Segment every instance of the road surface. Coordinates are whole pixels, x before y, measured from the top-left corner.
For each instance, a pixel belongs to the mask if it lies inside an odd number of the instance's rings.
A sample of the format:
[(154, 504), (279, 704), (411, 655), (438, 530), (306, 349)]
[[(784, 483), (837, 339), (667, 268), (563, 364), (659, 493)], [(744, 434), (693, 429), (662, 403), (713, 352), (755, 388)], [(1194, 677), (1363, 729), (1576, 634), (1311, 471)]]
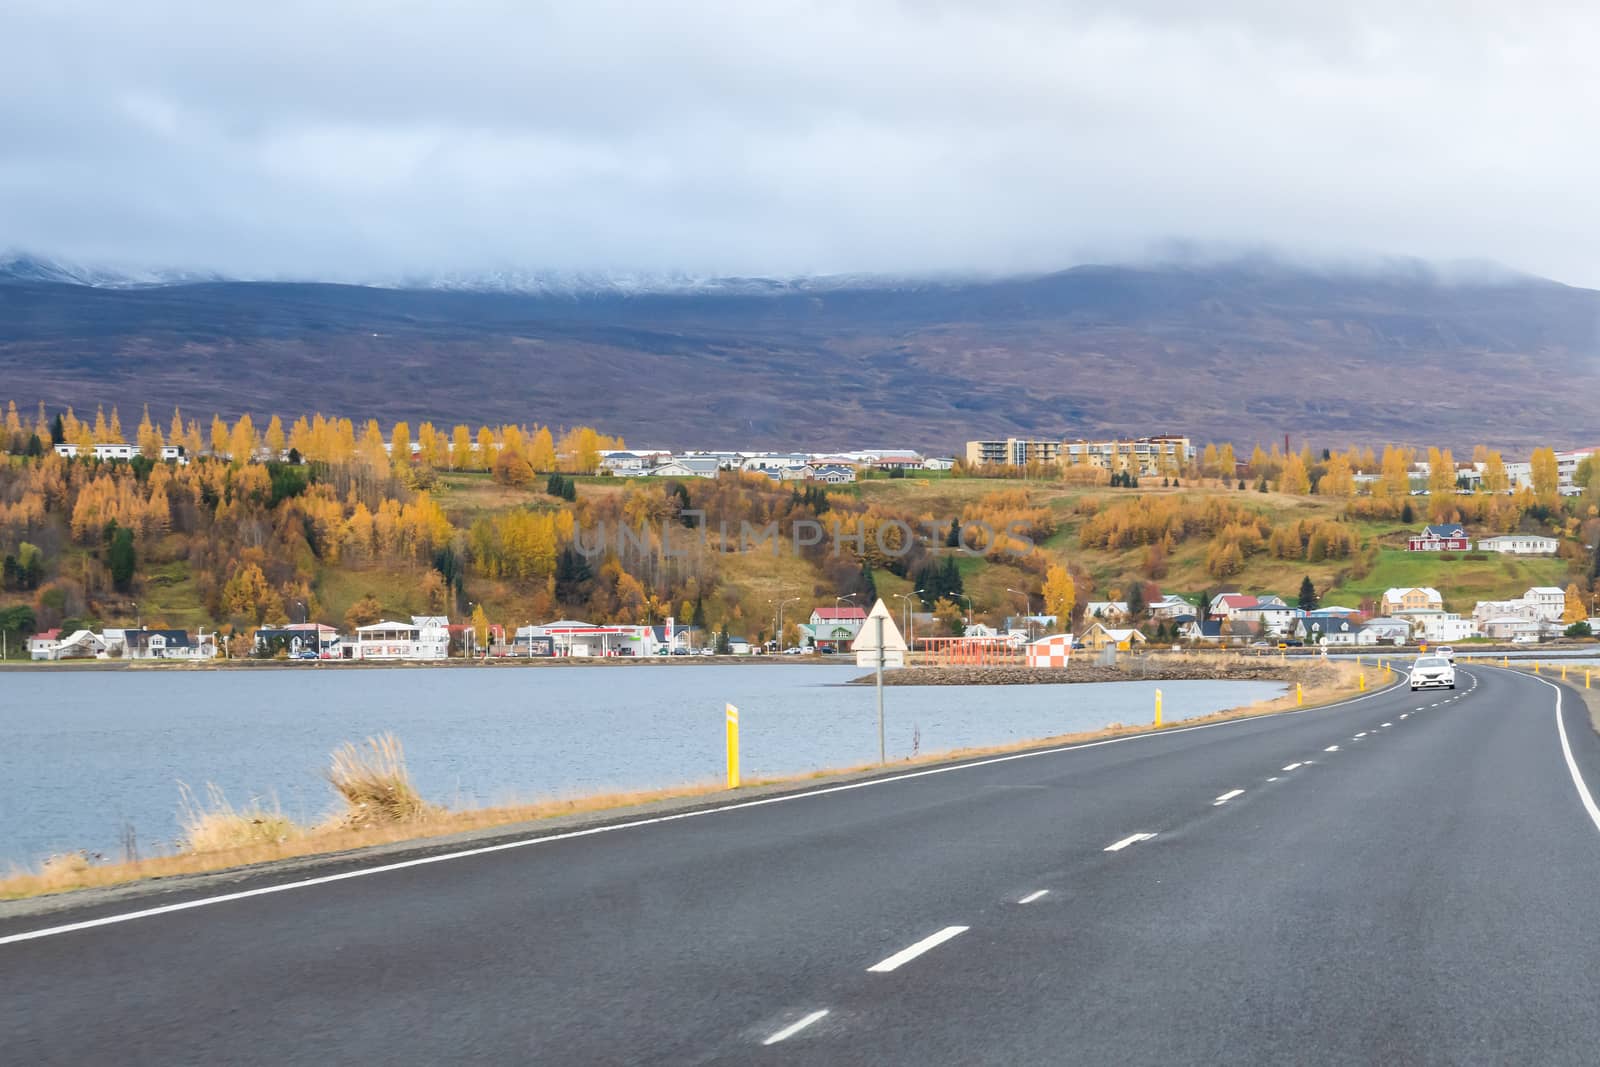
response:
[(1600, 1055), (1600, 816), (1587, 791), (1600, 786), (1600, 745), (1580, 700), (1538, 679), (1473, 665), (1455, 693), (1384, 692), (1338, 707), (1007, 758), (677, 818), (282, 886), (264, 883), (222, 900), (145, 915), (136, 904), (0, 924), (0, 1061), (7, 1063), (840, 1063), (1595, 1062)]

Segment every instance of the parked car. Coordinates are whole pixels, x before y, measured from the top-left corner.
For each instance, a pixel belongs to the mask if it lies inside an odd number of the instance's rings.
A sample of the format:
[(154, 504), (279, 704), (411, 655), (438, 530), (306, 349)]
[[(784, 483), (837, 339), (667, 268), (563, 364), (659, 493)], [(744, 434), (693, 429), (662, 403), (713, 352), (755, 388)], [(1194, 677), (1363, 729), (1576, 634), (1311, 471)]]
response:
[(714, 649), (710, 647), (706, 647), (699, 650), (698, 654), (702, 656), (712, 656), (716, 654)]
[(1436, 655), (1426, 655), (1418, 658), (1411, 667), (1409, 678), (1410, 688), (1413, 692), (1426, 688), (1447, 688), (1453, 691), (1456, 687), (1454, 666), (1449, 659)]
[(836, 648), (824, 646), (817, 649), (818, 652), (825, 655), (833, 655), (837, 654)]
[(318, 660), (319, 656), (317, 652), (310, 650), (303, 650), (295, 654), (294, 658), (298, 660)]
[(671, 654), (674, 656), (686, 656), (690, 654), (688, 650), (679, 646), (678, 648), (674, 648)]
[(785, 655), (800, 655), (805, 653), (806, 649), (800, 646), (796, 646), (785, 649), (783, 653)]

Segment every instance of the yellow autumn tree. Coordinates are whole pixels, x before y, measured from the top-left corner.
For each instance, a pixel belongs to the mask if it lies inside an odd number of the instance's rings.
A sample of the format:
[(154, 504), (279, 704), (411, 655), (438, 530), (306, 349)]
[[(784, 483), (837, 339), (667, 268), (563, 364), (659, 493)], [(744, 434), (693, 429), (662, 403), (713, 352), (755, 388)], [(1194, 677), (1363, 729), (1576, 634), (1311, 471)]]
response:
[(1482, 487), (1485, 492), (1492, 495), (1503, 495), (1509, 490), (1509, 477), (1501, 453), (1497, 451), (1489, 451), (1486, 458), (1481, 480)]
[(1310, 493), (1309, 473), (1301, 457), (1296, 454), (1290, 454), (1285, 460), (1278, 484), (1278, 492), (1289, 495), (1304, 496)]
[(151, 459), (159, 458), (163, 442), (160, 431), (153, 425), (149, 413), (148, 405), (145, 405), (141, 419), (137, 429), (136, 442), (141, 454), (146, 458)]
[(1537, 502), (1544, 507), (1554, 507), (1559, 504), (1559, 482), (1558, 465), (1553, 449), (1545, 446), (1534, 451), (1531, 458), (1531, 476), (1533, 492)]
[(477, 603), (474, 607), (471, 618), (471, 623), (478, 650), (486, 650), (489, 645), (489, 621), (482, 605)]
[(1448, 523), (1456, 520), (1459, 514), (1456, 504), (1456, 479), (1455, 464), (1451, 451), (1429, 448), (1429, 461), (1429, 512), (1431, 521), (1435, 523)]
[(1056, 616), (1057, 628), (1063, 632), (1070, 629), (1073, 611), (1075, 606), (1075, 583), (1067, 567), (1059, 565), (1051, 565), (1048, 569), (1043, 588), (1043, 597), (1046, 614)]
[(286, 621), (281, 599), (271, 587), (260, 567), (253, 562), (239, 565), (224, 587), (222, 594), (223, 607), (227, 614), (243, 618), (252, 624), (279, 623)]
[(1577, 585), (1573, 583), (1568, 585), (1565, 592), (1564, 608), (1562, 618), (1563, 623), (1570, 625), (1584, 621), (1588, 618), (1583, 596)]
[(272, 460), (276, 460), (284, 454), (288, 445), (288, 438), (285, 432), (281, 419), (276, 413), (270, 417), (264, 436), (264, 444), (269, 453)]
[(1355, 489), (1354, 476), (1348, 458), (1341, 454), (1334, 454), (1327, 463), (1325, 473), (1318, 483), (1317, 490), (1319, 495), (1342, 498), (1348, 498), (1354, 495)]
[(535, 472), (553, 472), (556, 468), (556, 453), (552, 435), (548, 427), (541, 426), (533, 434), (527, 459)]

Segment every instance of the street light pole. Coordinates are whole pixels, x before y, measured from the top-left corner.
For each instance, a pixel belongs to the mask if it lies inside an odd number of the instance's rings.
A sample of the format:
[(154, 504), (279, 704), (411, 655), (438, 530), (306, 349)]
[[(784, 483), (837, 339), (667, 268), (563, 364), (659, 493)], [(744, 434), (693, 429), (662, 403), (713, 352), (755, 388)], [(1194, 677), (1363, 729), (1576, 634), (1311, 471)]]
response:
[(956, 592), (953, 594), (966, 602), (968, 610), (967, 615), (967, 624), (971, 625), (975, 608), (971, 599), (966, 593)]
[(1031, 611), (1031, 594), (1023, 591), (1014, 589), (1007, 587), (1007, 591), (1023, 596), (1025, 601), (1026, 623), (1026, 630), (1029, 642), (1031, 643), (1033, 639), (1033, 619)]
[(854, 593), (841, 596), (836, 595), (836, 607), (847, 601), (851, 601), (859, 594)]
[(784, 608), (787, 603), (801, 601), (804, 597), (793, 597), (780, 599), (777, 603), (776, 626), (776, 644), (780, 655), (784, 650), (783, 627), (783, 616)]

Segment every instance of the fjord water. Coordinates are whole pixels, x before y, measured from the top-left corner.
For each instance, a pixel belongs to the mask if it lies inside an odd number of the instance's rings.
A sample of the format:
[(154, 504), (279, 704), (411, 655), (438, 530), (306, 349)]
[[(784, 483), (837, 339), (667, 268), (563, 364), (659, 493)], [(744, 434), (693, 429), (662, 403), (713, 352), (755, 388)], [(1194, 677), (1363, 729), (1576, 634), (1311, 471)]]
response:
[[(316, 821), (335, 806), (322, 772), (337, 745), (390, 730), (402, 739), (416, 784), (427, 799), (457, 807), (714, 781), (723, 773), (723, 704), (741, 708), (744, 775), (752, 779), (869, 762), (877, 757), (876, 702), (872, 687), (843, 685), (863, 672), (853, 665), (779, 663), (729, 666), (684, 664), (601, 667), (398, 669), (307, 668), (215, 671), (51, 670), (0, 674), (0, 867), (33, 863), (55, 852), (83, 849), (119, 859), (124, 828), (131, 824), (144, 854), (173, 847), (181, 781), (201, 793), (206, 783), (218, 784), (237, 807), (259, 796), (299, 821)], [(1151, 719), (1154, 682), (1078, 685), (893, 687), (885, 690), (889, 758), (1042, 737)], [(1165, 715), (1169, 722), (1275, 696), (1283, 688), (1273, 682), (1165, 682)]]

